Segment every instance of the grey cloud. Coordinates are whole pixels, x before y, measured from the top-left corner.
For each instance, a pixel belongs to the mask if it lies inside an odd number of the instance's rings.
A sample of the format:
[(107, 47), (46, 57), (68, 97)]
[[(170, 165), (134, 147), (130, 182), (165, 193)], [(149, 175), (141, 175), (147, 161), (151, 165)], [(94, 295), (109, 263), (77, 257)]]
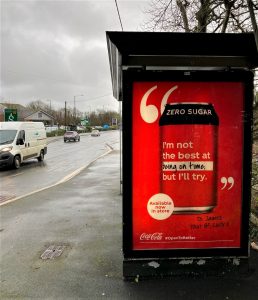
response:
[[(91, 100), (96, 97), (112, 93), (105, 31), (112, 30), (121, 30), (114, 1), (61, 1), (53, 0), (23, 1), (1, 0), (1, 67), (2, 89), (1, 100), (25, 104), (36, 99), (53, 99), (53, 103), (63, 105), (64, 101), (72, 101), (74, 95), (84, 93), (85, 97), (77, 101), (83, 107), (107, 105), (117, 107), (112, 96), (99, 97), (99, 99)], [(142, 15), (140, 9), (147, 1), (118, 1), (122, 16), (126, 25), (125, 30), (130, 30), (137, 27), (142, 21)]]

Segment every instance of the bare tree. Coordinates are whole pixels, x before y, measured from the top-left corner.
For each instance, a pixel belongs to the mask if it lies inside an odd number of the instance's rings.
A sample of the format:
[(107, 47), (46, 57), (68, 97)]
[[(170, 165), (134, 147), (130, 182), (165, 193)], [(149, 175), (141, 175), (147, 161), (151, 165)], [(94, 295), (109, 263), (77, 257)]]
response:
[[(55, 124), (64, 125), (80, 125), (81, 119), (85, 118), (86, 113), (81, 112), (80, 110), (76, 110), (76, 119), (74, 113), (74, 109), (70, 107), (56, 109), (52, 106), (51, 111), (49, 105), (40, 100), (36, 100), (29, 103), (29, 104), (25, 107), (33, 112), (39, 111), (37, 110), (41, 110), (52, 115), (55, 121)], [(90, 121), (90, 125), (92, 126), (108, 124), (111, 125), (112, 118), (116, 118), (120, 121), (120, 117), (118, 113), (114, 111), (97, 110), (87, 115), (87, 119)]]
[(31, 102), (26, 106), (29, 110), (34, 111), (42, 110), (47, 112), (48, 110), (48, 105), (44, 103), (44, 102), (40, 100), (35, 100), (37, 101), (33, 101)]
[[(219, 32), (223, 33), (228, 32), (245, 32), (252, 31), (252, 26), (248, 4), (247, 0), (165, 0), (153, 0), (145, 13), (149, 15), (149, 18), (143, 26), (145, 30), (158, 31), (201, 32)], [(253, 8), (255, 14), (258, 14), (258, 0), (249, 0)]]

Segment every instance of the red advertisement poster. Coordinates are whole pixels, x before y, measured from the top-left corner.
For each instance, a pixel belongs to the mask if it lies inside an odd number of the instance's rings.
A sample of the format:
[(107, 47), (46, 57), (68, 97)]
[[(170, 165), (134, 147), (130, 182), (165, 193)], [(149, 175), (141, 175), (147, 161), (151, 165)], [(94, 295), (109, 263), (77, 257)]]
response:
[(240, 82), (171, 82), (167, 81), (157, 82), (133, 82), (132, 121), (132, 220), (133, 250), (236, 248), (240, 247), (242, 197), (243, 157), (243, 117), (244, 85)]

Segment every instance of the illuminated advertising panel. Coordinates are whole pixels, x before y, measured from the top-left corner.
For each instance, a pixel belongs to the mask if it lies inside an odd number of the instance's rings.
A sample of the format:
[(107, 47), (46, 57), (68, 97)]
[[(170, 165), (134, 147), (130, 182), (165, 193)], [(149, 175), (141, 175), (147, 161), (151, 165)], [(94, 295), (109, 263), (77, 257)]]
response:
[(219, 253), (218, 249), (236, 249), (236, 253), (246, 253), (248, 221), (247, 215), (250, 192), (250, 146), (251, 103), (247, 101), (248, 85), (251, 80), (251, 74), (227, 76), (205, 74), (181, 77), (176, 75), (159, 77), (154, 75), (145, 78), (132, 78), (129, 85), (130, 97), (124, 105), (123, 114), (127, 113), (126, 122), (127, 126), (131, 126), (130, 130), (125, 130), (124, 140), (129, 138), (130, 142), (124, 141), (124, 148), (129, 146), (130, 150), (125, 150), (125, 167), (131, 165), (130, 179), (125, 178), (129, 175), (124, 173), (125, 189), (125, 209), (129, 209), (130, 217), (125, 220), (125, 234), (130, 235), (129, 240), (124, 242), (126, 252), (156, 251), (183, 250), (201, 250)]

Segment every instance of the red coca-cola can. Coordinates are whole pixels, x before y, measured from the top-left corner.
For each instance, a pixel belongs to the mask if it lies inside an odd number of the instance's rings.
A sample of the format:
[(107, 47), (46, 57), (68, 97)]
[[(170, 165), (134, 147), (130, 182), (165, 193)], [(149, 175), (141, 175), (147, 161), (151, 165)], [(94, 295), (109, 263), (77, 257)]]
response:
[(219, 119), (212, 104), (206, 103), (173, 103), (166, 105), (163, 113), (159, 121), (160, 135), (160, 155), (161, 161), (160, 192), (169, 195), (174, 203), (174, 213), (202, 213), (211, 211), (217, 204), (217, 171), (218, 165), (217, 161), (218, 153), (217, 149), (218, 141), (218, 133)]

